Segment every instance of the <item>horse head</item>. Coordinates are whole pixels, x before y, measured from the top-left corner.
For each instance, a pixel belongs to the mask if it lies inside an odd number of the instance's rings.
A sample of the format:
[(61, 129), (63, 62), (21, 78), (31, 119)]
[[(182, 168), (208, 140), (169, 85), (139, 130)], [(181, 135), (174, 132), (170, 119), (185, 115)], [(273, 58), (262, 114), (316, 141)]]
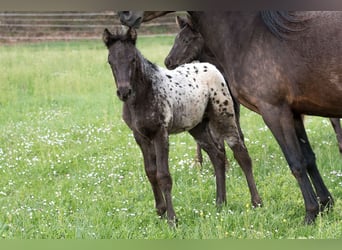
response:
[(136, 65), (137, 51), (135, 47), (136, 40), (137, 36), (136, 31), (132, 28), (123, 28), (120, 30), (118, 30), (113, 34), (107, 29), (104, 30), (103, 35), (103, 41), (106, 46), (109, 50), (108, 61), (112, 70), (115, 80), (117, 89), (117, 94), (121, 101), (126, 101), (130, 97), (133, 91), (131, 83), (131, 80), (135, 71)]
[(180, 30), (175, 39), (174, 45), (166, 58), (164, 63), (168, 69), (173, 69), (182, 64), (191, 62), (194, 60), (198, 60), (204, 46), (204, 40), (199, 32), (194, 28), (190, 18), (186, 17), (184, 18), (177, 16), (176, 21)]

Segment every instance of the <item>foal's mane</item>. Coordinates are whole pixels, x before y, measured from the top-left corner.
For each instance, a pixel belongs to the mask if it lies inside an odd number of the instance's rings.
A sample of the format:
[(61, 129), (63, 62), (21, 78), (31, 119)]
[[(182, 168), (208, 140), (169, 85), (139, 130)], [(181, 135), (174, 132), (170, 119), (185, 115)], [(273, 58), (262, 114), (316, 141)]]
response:
[(271, 11), (267, 10), (265, 11), (260, 11), (261, 18), (266, 26), (270, 31), (273, 34), (280, 40), (291, 40), (296, 39), (294, 35), (304, 31), (309, 27), (309, 22), (311, 18), (306, 15), (301, 14), (297, 12), (291, 11)]
[(136, 37), (137, 37), (135, 29), (129, 29), (125, 27), (121, 26), (121, 28), (116, 28), (112, 34), (107, 28), (104, 31), (103, 36), (103, 40), (105, 44), (108, 48), (117, 41), (128, 42), (129, 42), (135, 45), (136, 43)]
[[(118, 28), (112, 33), (106, 28), (103, 33), (103, 40), (108, 49), (109, 48), (116, 42), (119, 41), (133, 44), (134, 46), (136, 45), (137, 35), (136, 30), (133, 28), (120, 27), (122, 28)], [(138, 49), (136, 49), (137, 53), (135, 54), (139, 57), (146, 67), (144, 68), (148, 70), (148, 73), (152, 74), (154, 73), (151, 72), (158, 71), (158, 66), (147, 59), (142, 55)]]

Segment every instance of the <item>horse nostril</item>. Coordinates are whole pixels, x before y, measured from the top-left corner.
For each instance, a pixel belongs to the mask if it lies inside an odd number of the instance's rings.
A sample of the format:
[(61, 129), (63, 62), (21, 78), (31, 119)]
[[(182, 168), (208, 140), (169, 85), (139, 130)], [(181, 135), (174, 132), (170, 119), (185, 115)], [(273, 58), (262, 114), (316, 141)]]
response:
[(117, 96), (121, 99), (119, 100), (125, 101), (129, 98), (132, 93), (132, 89), (130, 88), (121, 88), (117, 90)]
[(170, 58), (166, 58), (165, 61), (165, 65), (169, 70), (170, 68), (170, 64), (171, 66), (172, 62)]

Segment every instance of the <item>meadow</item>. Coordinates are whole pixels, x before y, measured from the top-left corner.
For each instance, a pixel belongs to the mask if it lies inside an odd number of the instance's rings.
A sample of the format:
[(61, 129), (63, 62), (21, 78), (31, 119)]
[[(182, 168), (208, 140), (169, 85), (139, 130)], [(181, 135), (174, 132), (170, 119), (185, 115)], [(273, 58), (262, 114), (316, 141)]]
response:
[[(253, 161), (256, 183), (265, 206), (258, 208), (251, 208), (250, 197), (244, 176), (228, 148), (227, 155), (230, 164), (227, 174), (227, 205), (219, 212), (215, 206), (215, 180), (212, 167), (206, 155), (202, 169), (194, 160), (196, 149), (193, 139), (186, 133), (170, 136), (170, 169), (173, 179), (174, 206), (179, 219), (179, 226), (171, 229), (165, 220), (158, 218), (155, 212), (153, 195), (143, 168), (142, 156), (129, 130), (121, 119), (121, 103), (115, 95), (115, 86), (111, 71), (107, 63), (107, 50), (100, 39), (96, 41), (58, 42), (30, 44), (0, 45), (0, 238), (5, 239), (299, 239), (342, 239), (342, 158), (339, 153), (334, 133), (328, 119), (317, 117), (306, 117), (305, 124), (322, 175), (335, 200), (334, 210), (318, 217), (316, 223), (310, 226), (303, 225), (304, 207), (301, 193), (273, 136), (258, 115), (242, 107), (241, 123), (248, 149)], [(144, 55), (153, 62), (161, 65), (173, 42), (173, 36), (139, 37), (138, 46)]]

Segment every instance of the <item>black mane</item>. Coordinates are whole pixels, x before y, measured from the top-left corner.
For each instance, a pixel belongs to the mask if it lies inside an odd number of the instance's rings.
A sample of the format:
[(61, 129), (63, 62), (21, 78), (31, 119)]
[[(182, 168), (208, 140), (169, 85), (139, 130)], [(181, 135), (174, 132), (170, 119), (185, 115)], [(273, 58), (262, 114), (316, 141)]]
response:
[(291, 11), (271, 11), (267, 10), (265, 11), (260, 11), (260, 15), (264, 23), (273, 35), (274, 34), (279, 40), (291, 40), (295, 38), (293, 35), (302, 32), (308, 28), (308, 23), (311, 18), (306, 15), (301, 14), (297, 12)]
[(103, 37), (102, 37), (104, 42), (107, 47), (108, 48), (116, 42), (118, 41), (131, 43), (134, 45), (136, 45), (136, 31), (133, 29), (128, 29), (120, 27), (122, 28), (118, 28), (112, 33), (106, 28), (103, 33)]

